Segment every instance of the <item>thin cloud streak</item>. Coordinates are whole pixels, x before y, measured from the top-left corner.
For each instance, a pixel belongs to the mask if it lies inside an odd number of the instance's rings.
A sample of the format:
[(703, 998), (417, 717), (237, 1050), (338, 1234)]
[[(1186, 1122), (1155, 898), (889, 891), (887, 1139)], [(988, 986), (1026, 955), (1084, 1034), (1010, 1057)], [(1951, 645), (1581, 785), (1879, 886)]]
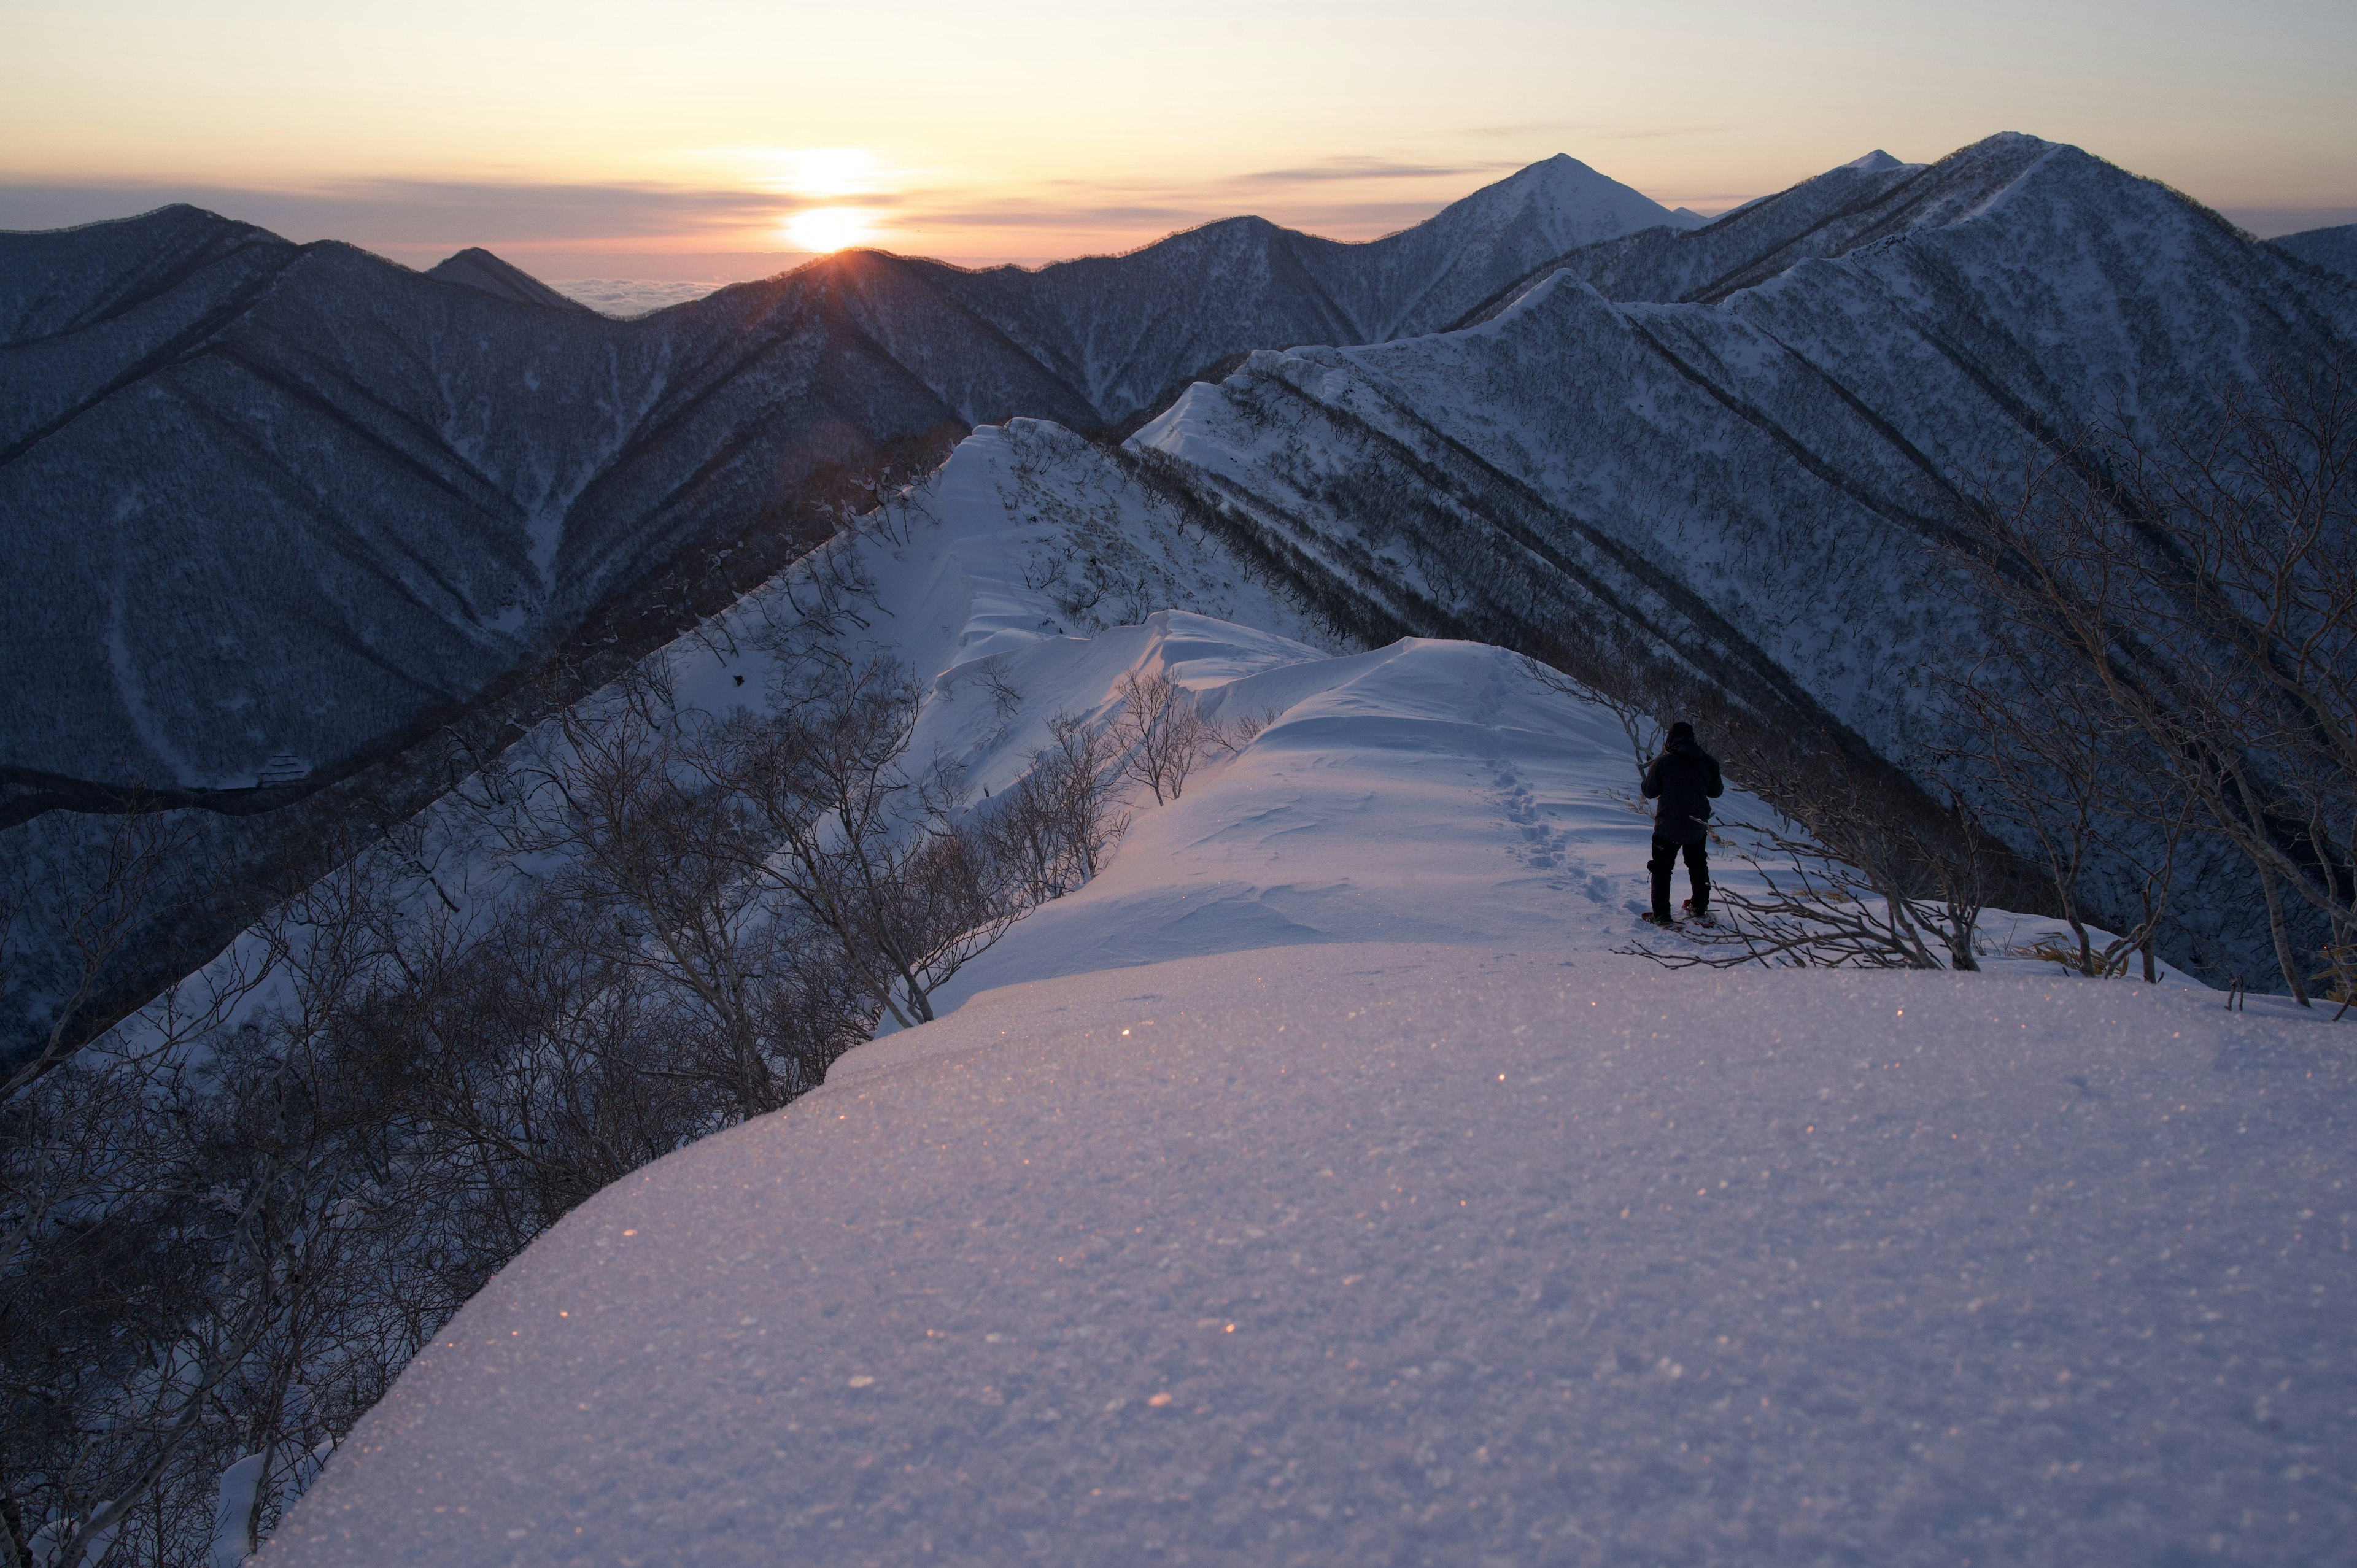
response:
[(1694, 135), (1724, 134), (1731, 133), (1736, 127), (1721, 124), (1697, 124), (1668, 127), (1614, 131), (1594, 131), (1587, 134), (1587, 139), (1608, 141), (1653, 140)]
[[(0, 229), (48, 229), (124, 217), (184, 201), (301, 240), (328, 238), (401, 244), (533, 243), (590, 240), (651, 240), (775, 225), (796, 211), (829, 203), (759, 190), (689, 188), (623, 184), (542, 184), (372, 178), (311, 189), (113, 183), (0, 185)], [(863, 198), (862, 206), (889, 208), (891, 198)]]
[[(798, 211), (832, 205), (856, 205), (894, 228), (1095, 231), (1152, 229), (1164, 232), (1250, 213), (1241, 202), (1305, 176), (1286, 171), (1268, 171), (1217, 182), (1210, 188), (1149, 191), (1062, 181), (1072, 199), (934, 206), (948, 192), (872, 192), (843, 202), (782, 195), (768, 190), (612, 185), (374, 179), (310, 189), (135, 183), (0, 184), (0, 230), (45, 230), (124, 218), (176, 203), (192, 204), (303, 241), (328, 239), (388, 245), (532, 245), (669, 242), (711, 249), (724, 237), (772, 231)], [(1284, 203), (1282, 222), (1360, 230), (1369, 223), (1414, 222), (1470, 190), (1470, 177), (1496, 175), (1504, 165), (1461, 167), (1386, 165), (1379, 172), (1312, 170), (1306, 177), (1315, 189), (1349, 178), (1455, 177), (1469, 184), (1436, 200)]]
[(1370, 158), (1335, 157), (1307, 166), (1258, 172), (1232, 177), (1221, 183), (1232, 186), (1250, 186), (1381, 179), (1456, 177), (1508, 172), (1523, 166), (1499, 159), (1471, 164), (1444, 165), (1406, 164)]
[[(1129, 250), (1170, 233), (1252, 214), (1311, 233), (1355, 242), (1408, 227), (1521, 166), (1501, 160), (1448, 163), (1335, 156), (1301, 166), (1179, 182), (1059, 179), (999, 201), (937, 184), (828, 199), (756, 186), (372, 178), (303, 188), (115, 181), (0, 183), (0, 230), (42, 230), (129, 217), (173, 203), (188, 202), (304, 242), (338, 239), (405, 258), (475, 245), (520, 252), (776, 252), (793, 243), (785, 231), (796, 212), (846, 206), (872, 215), (875, 244), (894, 250), (972, 255), (1102, 254)], [(1358, 181), (1380, 199), (1335, 199)], [(1428, 198), (1399, 199), (1416, 181), (1433, 181)]]

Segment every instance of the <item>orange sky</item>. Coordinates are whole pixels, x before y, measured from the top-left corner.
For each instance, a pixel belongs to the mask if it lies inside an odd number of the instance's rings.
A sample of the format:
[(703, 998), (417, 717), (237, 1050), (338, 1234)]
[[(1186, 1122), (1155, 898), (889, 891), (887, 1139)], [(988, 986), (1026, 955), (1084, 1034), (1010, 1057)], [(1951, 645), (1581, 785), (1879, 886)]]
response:
[(551, 274), (590, 265), (745, 272), (783, 253), (857, 242), (960, 259), (1031, 259), (1126, 248), (1206, 219), (1248, 210), (1346, 239), (1389, 232), (1524, 163), (1565, 151), (1667, 203), (1714, 211), (1876, 148), (1926, 160), (2000, 128), (2063, 139), (2170, 182), (2266, 232), (2357, 218), (2357, 5), (2257, 0), (2245, 4), (1702, 5), (1207, 3), (1147, 8), (1072, 4), (801, 5), (699, 0), (666, 6), (432, 0), (373, 8), (253, 0), (210, 5), (0, 3), (0, 227), (48, 227), (189, 199), (303, 239), (342, 237), (411, 261), (480, 242)]

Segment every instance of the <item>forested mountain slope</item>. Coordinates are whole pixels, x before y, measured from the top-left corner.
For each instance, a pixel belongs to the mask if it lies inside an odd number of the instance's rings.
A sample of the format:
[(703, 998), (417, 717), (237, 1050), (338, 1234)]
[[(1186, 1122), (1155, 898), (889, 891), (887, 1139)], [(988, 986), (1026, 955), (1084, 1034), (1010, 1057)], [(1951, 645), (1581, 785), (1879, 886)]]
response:
[(2280, 236), (2269, 243), (2302, 261), (2357, 285), (2357, 223)]
[[(2357, 339), (2357, 297), (2174, 194), (2076, 150), (2009, 134), (1975, 145), (1928, 168), (1839, 171), (1690, 234), (1641, 236), (1579, 252), (1487, 321), (1460, 332), (1370, 347), (1258, 354), (1221, 385), (1198, 385), (1133, 442), (1173, 460), (1168, 474), (1258, 531), (1308, 581), (1345, 585), (1372, 628), (1474, 636), (1711, 688), (1779, 728), (1894, 762), (1925, 779), (1934, 719), (1925, 666), (1968, 667), (1976, 652), (1973, 614), (1939, 591), (1940, 538), (1956, 526), (1972, 479), (2014, 473), (2035, 446), (2114, 415), (2155, 441), (2195, 431), (2270, 366), (2322, 366)], [(2203, 960), (2260, 970), (2239, 892)], [(1787, 271), (1725, 294), (1724, 285), (1799, 254)]]
[(0, 506), (13, 531), (5, 594), (15, 631), (0, 650), (0, 757), (13, 770), (107, 784), (221, 789), (253, 786), (274, 756), (322, 768), (469, 697), (566, 637), (590, 609), (696, 541), (782, 520), (800, 480), (963, 416), (854, 327), (836, 291), (815, 285), (727, 298), (660, 326), (623, 324), (425, 277), (341, 244), (297, 245), (183, 208), (65, 237), (10, 239), (6, 272), (21, 279), (35, 270), (16, 252), (78, 239), (89, 298), (36, 295), (5, 323)]

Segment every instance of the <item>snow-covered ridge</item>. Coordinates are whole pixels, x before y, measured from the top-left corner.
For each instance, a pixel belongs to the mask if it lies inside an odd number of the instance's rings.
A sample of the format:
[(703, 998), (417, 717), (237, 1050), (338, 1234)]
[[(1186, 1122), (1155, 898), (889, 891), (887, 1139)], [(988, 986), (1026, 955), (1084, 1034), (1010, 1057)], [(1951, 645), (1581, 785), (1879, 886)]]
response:
[[(2254, 1495), (2274, 1509), (2236, 1537), (2285, 1561), (2334, 1528), (2249, 1426), (2213, 1419), (2212, 1369), (2271, 1356), (2338, 1357), (2350, 1331), (2319, 1304), (2357, 1281), (2329, 1225), (2280, 1238), (2357, 1187), (2347, 1120), (2352, 1087), (2309, 1025), (2224, 1014), (2206, 993), (2039, 977), (1665, 976), (1635, 955), (1649, 831), (1618, 722), (1545, 690), (1502, 650), (1448, 639), (1348, 650), (1104, 451), (1053, 425), (982, 429), (888, 521), (833, 545), (869, 586), (840, 650), (900, 657), (928, 683), (918, 746), (997, 791), (1019, 777), (1053, 713), (1106, 717), (1125, 671), (1168, 672), (1218, 715), (1267, 719), (1165, 806), (1133, 798), (1129, 832), (1097, 880), (1029, 916), (940, 994), (943, 1020), (862, 1047), (798, 1105), (656, 1164), (562, 1221), (449, 1325), (337, 1454), (264, 1562), (768, 1561), (815, 1549), (880, 1561), (1103, 1561), (1123, 1541), (1230, 1558), (1476, 1560), (1510, 1543), (1745, 1541), (1749, 1561), (1815, 1561), (1834, 1542), (1908, 1563), (1919, 1539), (1981, 1555), (2034, 1538), (2110, 1557), (2220, 1527)], [(795, 573), (658, 655), (662, 687), (703, 713), (762, 702)], [(415, 851), (452, 903), (495, 899), (516, 869), (485, 858), (453, 803)], [(2312, 1390), (2272, 1405), (2310, 1454), (2340, 1451), (2341, 1384), (2315, 1374)], [(2077, 1411), (2083, 1481), (2052, 1488), (2042, 1430)], [(2192, 1334), (2221, 1280), (2235, 1281), (2233, 1317)], [(1646, 1468), (1682, 1442), (1695, 1470)], [(2138, 1506), (2092, 1509), (2078, 1485)], [(553, 732), (519, 748), (559, 763)], [(2124, 1298), (2148, 1316), (2112, 1334)]]
[[(1641, 236), (1582, 251), (1469, 328), (1388, 343), (1258, 353), (1218, 384), (1195, 386), (1132, 441), (1351, 593), (1391, 625), (1534, 647), (1577, 633), (1605, 660), (1654, 657), (1792, 733), (1825, 735), (1905, 769), (1923, 769), (1938, 718), (1920, 669), (1971, 661), (1971, 611), (1941, 590), (1939, 549), (1975, 477), (2016, 471), (2033, 445), (2118, 409), (2147, 434), (2201, 428), (2257, 365), (2322, 363), (2357, 339), (2357, 299), (2166, 190), (2069, 147), (2005, 135), (1931, 166), (1839, 169), (1706, 231)], [(2263, 972), (2269, 960), (2242, 879), (2228, 871), (2211, 883), (2186, 958), (2222, 973)]]
[(2163, 992), (1971, 977), (1645, 977), (1535, 940), (1514, 952), (1389, 944), (1237, 952), (1014, 987), (846, 1058), (826, 1090), (611, 1187), (548, 1234), (447, 1326), (341, 1451), (262, 1559), (289, 1564), (870, 1562), (1716, 1563), (2149, 1562), (2200, 1549), (2270, 1565), (2332, 1560), (2351, 1530), (2352, 1140), (2357, 1085), (2318, 1033)]

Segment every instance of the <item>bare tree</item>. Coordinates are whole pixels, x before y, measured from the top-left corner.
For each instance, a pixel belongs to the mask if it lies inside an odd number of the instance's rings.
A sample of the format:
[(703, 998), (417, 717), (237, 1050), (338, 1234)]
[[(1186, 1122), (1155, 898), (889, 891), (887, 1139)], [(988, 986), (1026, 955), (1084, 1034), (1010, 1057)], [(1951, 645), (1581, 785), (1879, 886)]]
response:
[(921, 695), (907, 667), (886, 656), (821, 660), (776, 717), (741, 721), (729, 734), (733, 781), (759, 822), (765, 848), (745, 858), (745, 870), (792, 897), (815, 925), (832, 934), (863, 992), (904, 1027), (932, 1019), (931, 993), (975, 955), (991, 946), (1025, 908), (980, 824), (969, 822), (959, 780), (942, 768), (918, 768), (909, 757)]
[[(2057, 911), (2071, 931), (2072, 947), (2052, 955), (2076, 972), (2092, 977), (2118, 977), (2139, 954), (2145, 982), (2157, 983), (2156, 942), (2169, 909), (2192, 802), (2143, 751), (2147, 739), (2120, 720), (2098, 684), (2040, 664), (2036, 650), (2001, 626), (1989, 656), (1963, 675), (1945, 680), (1957, 724), (1943, 760), (1983, 803), (1979, 820), (2041, 870)], [(2115, 909), (2120, 881), (2130, 882), (2137, 915), (2124, 931), (2098, 942), (2090, 926), (2091, 884), (2104, 877)]]
[(1207, 747), (1208, 727), (1194, 695), (1159, 671), (1146, 675), (1134, 670), (1125, 672), (1115, 686), (1123, 703), (1113, 723), (1113, 736), (1120, 749), (1120, 767), (1128, 777), (1149, 789), (1158, 805), (1179, 799), (1186, 780)]
[(37, 945), (48, 962), (46, 1028), (30, 1055), (0, 1076), (0, 1102), (5, 1102), (66, 1060), (111, 1018), (102, 1015), (116, 958), (152, 924), (169, 916), (175, 900), (165, 886), (174, 867), (194, 858), (195, 838), (183, 813), (167, 812), (135, 790), (119, 801), (97, 848), (94, 865), (60, 881), (66, 891), (61, 907), (37, 917), (32, 889), (22, 883), (0, 889), (0, 993), (14, 993), (24, 977), (17, 972)]
[(2287, 916), (2287, 892), (2327, 930), (2326, 955), (2357, 942), (2357, 383), (2345, 361), (2301, 374), (2277, 372), (2254, 393), (2229, 398), (2216, 424), (2199, 433), (2142, 440), (2125, 416), (2037, 455), (2010, 487), (1983, 486), (1970, 546), (1959, 553), (1975, 587), (2047, 672), (2093, 688), (2153, 772), (2152, 794), (2181, 793), (2206, 832), (2233, 847), (2255, 875), (2286, 989), (2305, 1004), (2309, 974)]
[(1095, 876), (1108, 850), (1126, 829), (1128, 818), (1114, 815), (1113, 746), (1105, 731), (1071, 714), (1057, 714), (1049, 720), (1051, 744), (1035, 753), (1026, 775), (992, 802), (985, 829), (1021, 902), (1031, 906), (1060, 897)]
[(1649, 693), (1635, 696), (1616, 695), (1527, 654), (1519, 657), (1525, 673), (1546, 691), (1610, 712), (1619, 723), (1630, 745), (1637, 776), (1641, 782), (1651, 762), (1662, 753), (1667, 727), (1659, 714), (1671, 705), (1658, 693)]

